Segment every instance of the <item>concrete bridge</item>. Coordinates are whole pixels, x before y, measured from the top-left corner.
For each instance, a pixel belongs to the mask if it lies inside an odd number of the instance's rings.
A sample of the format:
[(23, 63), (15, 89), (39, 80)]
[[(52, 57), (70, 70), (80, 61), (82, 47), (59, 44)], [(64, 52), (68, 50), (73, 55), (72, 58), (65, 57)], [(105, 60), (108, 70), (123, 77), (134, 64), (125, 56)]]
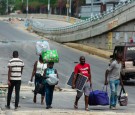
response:
[(57, 28), (52, 29), (46, 28), (39, 28), (36, 23), (37, 22), (33, 22), (32, 28), (34, 29), (32, 30), (42, 33), (44, 33), (45, 37), (49, 37), (48, 38), (61, 43), (72, 42), (84, 44), (89, 45), (93, 45), (98, 48), (105, 49), (113, 49), (115, 45), (119, 44), (122, 42), (128, 42), (130, 39), (135, 38), (135, 1), (130, 1), (127, 3), (122, 3), (122, 5), (121, 6), (116, 8), (108, 13), (107, 13), (100, 18), (100, 17), (93, 21), (90, 19), (83, 21), (81, 21), (77, 23), (67, 27)]

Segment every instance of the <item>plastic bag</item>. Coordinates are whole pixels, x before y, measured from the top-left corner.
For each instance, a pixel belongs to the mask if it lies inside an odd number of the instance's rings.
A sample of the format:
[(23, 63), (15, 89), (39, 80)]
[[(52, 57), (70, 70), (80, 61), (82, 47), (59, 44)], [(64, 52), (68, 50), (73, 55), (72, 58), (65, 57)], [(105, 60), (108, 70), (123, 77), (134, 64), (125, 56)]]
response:
[(41, 55), (41, 53), (46, 51), (51, 49), (50, 48), (50, 47), (48, 42), (46, 41), (42, 41), (44, 40), (40, 41), (37, 41), (36, 44), (36, 54)]
[(59, 61), (59, 57), (57, 51), (58, 50), (47, 50), (46, 52), (42, 52), (42, 58), (44, 63), (51, 62), (53, 62), (58, 63)]
[(49, 74), (47, 80), (46, 78), (46, 82), (50, 85), (56, 85), (58, 83), (59, 79), (57, 78), (57, 74)]
[(34, 82), (30, 81), (28, 81), (28, 85), (30, 86), (34, 86)]

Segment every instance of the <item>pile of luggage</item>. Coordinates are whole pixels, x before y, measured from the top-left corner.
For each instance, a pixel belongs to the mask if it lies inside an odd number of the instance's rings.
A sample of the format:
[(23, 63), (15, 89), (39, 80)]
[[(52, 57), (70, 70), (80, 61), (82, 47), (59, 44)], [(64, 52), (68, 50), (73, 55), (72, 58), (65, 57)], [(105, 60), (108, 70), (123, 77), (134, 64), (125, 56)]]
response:
[(42, 41), (37, 41), (36, 44), (36, 54), (41, 55), (44, 63), (52, 62), (57, 63), (59, 62), (59, 57), (57, 51), (58, 50), (51, 50), (48, 42), (44, 40), (40, 40)]

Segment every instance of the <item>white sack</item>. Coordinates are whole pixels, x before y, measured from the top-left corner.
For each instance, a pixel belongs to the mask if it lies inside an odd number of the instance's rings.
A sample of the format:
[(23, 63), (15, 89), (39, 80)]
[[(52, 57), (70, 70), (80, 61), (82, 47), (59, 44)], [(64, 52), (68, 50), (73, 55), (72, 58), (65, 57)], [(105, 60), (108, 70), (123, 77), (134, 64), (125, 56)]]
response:
[(36, 54), (40, 55), (42, 52), (43, 51), (50, 50), (50, 47), (48, 42), (46, 41), (37, 41), (36, 44)]
[(57, 78), (57, 74), (50, 74), (46, 77), (50, 77), (46, 79), (47, 83), (50, 85), (56, 85), (58, 83), (59, 79)]

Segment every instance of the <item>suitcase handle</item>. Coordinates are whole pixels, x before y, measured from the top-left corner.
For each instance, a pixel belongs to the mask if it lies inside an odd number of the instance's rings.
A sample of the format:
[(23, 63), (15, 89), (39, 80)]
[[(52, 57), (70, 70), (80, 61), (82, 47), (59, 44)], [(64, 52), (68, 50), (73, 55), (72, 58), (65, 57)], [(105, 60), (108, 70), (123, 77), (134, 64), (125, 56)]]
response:
[(102, 90), (103, 92), (106, 86), (106, 92), (108, 92), (107, 87), (109, 85), (104, 85)]

